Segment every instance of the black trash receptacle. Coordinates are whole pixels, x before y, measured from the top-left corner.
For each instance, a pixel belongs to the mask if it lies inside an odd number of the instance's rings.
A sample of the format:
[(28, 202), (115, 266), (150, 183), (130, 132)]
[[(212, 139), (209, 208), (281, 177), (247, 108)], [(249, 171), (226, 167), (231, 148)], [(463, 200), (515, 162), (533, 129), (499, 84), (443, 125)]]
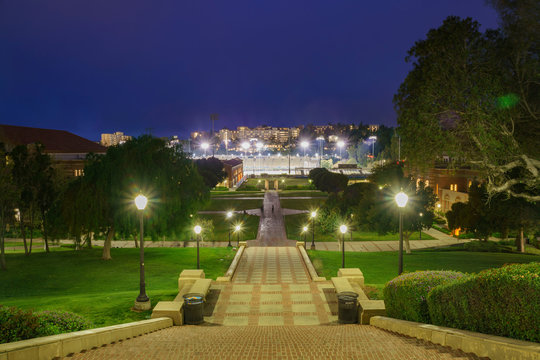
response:
[(183, 295), (184, 299), (184, 323), (188, 325), (195, 325), (200, 324), (204, 321), (203, 316), (204, 296), (201, 294), (194, 294), (192, 293)]
[(351, 292), (342, 292), (337, 294), (338, 302), (338, 319), (340, 323), (344, 323), (351, 324), (357, 323), (358, 319), (358, 301), (357, 303), (358, 294)]

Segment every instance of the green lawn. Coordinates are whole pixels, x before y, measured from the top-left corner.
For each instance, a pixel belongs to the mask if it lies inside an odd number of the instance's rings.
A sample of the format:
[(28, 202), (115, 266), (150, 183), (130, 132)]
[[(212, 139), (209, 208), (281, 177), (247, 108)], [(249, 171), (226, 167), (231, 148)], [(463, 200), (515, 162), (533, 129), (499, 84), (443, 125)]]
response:
[(209, 211), (217, 211), (240, 210), (244, 210), (260, 208), (263, 202), (262, 196), (261, 199), (252, 199), (248, 200), (234, 199), (235, 198), (229, 199), (230, 198), (219, 199), (211, 198), (209, 204), (202, 210)]
[[(508, 263), (524, 263), (540, 261), (540, 256), (536, 255), (505, 253), (490, 253), (440, 250), (417, 250), (409, 254), (404, 254), (404, 271), (409, 272), (420, 270), (452, 270), (470, 273), (475, 273), (488, 268), (499, 267)], [(346, 267), (353, 267), (360, 268), (364, 275), (366, 285), (382, 289), (385, 283), (397, 276), (398, 264), (398, 252), (378, 252), (374, 253), (346, 252), (345, 257)], [(341, 265), (341, 252), (308, 250), (309, 255), (319, 275), (328, 278), (337, 276), (337, 272)]]
[[(53, 251), (48, 254), (43, 252), (32, 254), (28, 257), (23, 254), (6, 254), (8, 271), (0, 271), (0, 304), (38, 310), (53, 309), (71, 311), (84, 315), (97, 326), (104, 326), (149, 318), (151, 311), (139, 313), (129, 311), (139, 291), (139, 249), (111, 249), (113, 260), (107, 261), (101, 260), (101, 249), (76, 251)], [(178, 293), (178, 275), (184, 269), (196, 269), (196, 248), (147, 248), (145, 252), (146, 288), (153, 305), (162, 300), (172, 300)], [(224, 275), (235, 253), (230, 248), (202, 248), (200, 253), (201, 267), (205, 272), (208, 279)]]
[[(230, 222), (228, 222), (223, 214), (198, 214), (199, 218), (207, 219), (213, 221), (214, 229), (214, 235), (213, 239), (209, 239), (207, 240), (220, 241), (228, 241), (229, 228), (239, 223), (243, 224), (242, 225), (241, 240), (251, 240), (256, 239), (260, 217), (259, 216), (251, 215), (236, 214)], [(237, 242), (237, 235), (231, 231), (231, 239)]]
[(280, 198), (280, 203), (282, 208), (294, 209), (303, 210), (308, 210), (317, 209), (327, 200), (323, 198), (321, 199), (286, 199)]
[[(296, 214), (294, 215), (288, 215), (284, 217), (285, 225), (288, 239), (297, 240), (303, 240), (303, 236), (301, 233), (303, 226), (307, 225), (310, 229), (309, 237), (311, 240), (311, 223), (309, 220), (309, 214)], [(375, 232), (367, 232), (353, 231), (353, 241), (386, 241), (399, 240), (399, 234), (394, 234), (380, 235)], [(317, 226), (316, 224), (315, 242), (319, 241), (328, 242), (337, 241), (337, 236), (341, 236), (338, 233), (332, 233), (324, 234), (317, 230)], [(422, 231), (422, 240), (433, 240), (434, 238)], [(410, 240), (419, 240), (420, 234), (417, 232), (411, 235)], [(350, 234), (349, 232), (345, 237), (345, 241), (351, 241)]]

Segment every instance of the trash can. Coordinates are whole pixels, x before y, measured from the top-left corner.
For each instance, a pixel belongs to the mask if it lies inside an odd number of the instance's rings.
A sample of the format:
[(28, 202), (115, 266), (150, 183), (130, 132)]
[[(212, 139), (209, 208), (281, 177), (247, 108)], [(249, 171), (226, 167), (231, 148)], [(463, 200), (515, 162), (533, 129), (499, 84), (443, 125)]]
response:
[(358, 301), (357, 303), (358, 294), (351, 292), (342, 292), (337, 294), (338, 302), (338, 319), (340, 323), (352, 324), (357, 323), (358, 319)]
[(191, 293), (183, 295), (184, 301), (184, 323), (188, 325), (195, 325), (200, 324), (204, 321), (203, 316), (204, 296), (201, 294), (197, 294)]

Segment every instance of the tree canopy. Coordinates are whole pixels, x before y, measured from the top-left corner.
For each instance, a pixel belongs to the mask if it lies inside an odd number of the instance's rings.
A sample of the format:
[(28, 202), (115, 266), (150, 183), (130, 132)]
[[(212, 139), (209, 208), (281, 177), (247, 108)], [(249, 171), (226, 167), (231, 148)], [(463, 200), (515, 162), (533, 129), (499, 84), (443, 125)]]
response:
[(435, 161), (444, 155), (449, 156), (454, 166), (471, 165), (483, 171), (487, 178), (487, 190), (490, 195), (502, 192), (531, 200), (540, 200), (540, 147), (537, 142), (540, 137), (540, 108), (539, 33), (524, 25), (528, 24), (538, 30), (539, 17), (538, 2), (492, 1), (502, 15), (503, 25), (501, 29), (481, 32), (478, 23), (469, 18), (448, 17), (439, 28), (430, 30), (425, 39), (419, 41), (409, 50), (406, 60), (413, 62), (413, 68), (407, 76), (394, 98), (402, 139), (402, 151), (411, 165), (418, 168), (432, 167)]

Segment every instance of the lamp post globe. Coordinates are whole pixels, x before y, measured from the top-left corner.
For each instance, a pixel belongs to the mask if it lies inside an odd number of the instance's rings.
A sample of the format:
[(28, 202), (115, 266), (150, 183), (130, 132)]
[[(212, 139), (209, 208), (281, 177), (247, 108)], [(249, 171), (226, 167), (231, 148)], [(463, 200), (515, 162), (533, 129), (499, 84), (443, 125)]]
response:
[(406, 205), (408, 201), (408, 196), (402, 191), (395, 195), (395, 201), (398, 206), (399, 210), (399, 235), (400, 233), (399, 242), (398, 275), (400, 275), (403, 271), (403, 213), (403, 209)]
[(306, 233), (308, 230), (308, 226), (304, 226), (302, 229), (303, 237), (304, 245), (305, 247)]
[(143, 212), (146, 207), (148, 200), (144, 195), (140, 194), (134, 200), (136, 206), (139, 211), (140, 231), (140, 261), (139, 265), (140, 269), (140, 292), (135, 302), (133, 310), (140, 311), (148, 310), (151, 308), (151, 304), (150, 300), (147, 295), (145, 289), (145, 282), (144, 259), (144, 235)]

